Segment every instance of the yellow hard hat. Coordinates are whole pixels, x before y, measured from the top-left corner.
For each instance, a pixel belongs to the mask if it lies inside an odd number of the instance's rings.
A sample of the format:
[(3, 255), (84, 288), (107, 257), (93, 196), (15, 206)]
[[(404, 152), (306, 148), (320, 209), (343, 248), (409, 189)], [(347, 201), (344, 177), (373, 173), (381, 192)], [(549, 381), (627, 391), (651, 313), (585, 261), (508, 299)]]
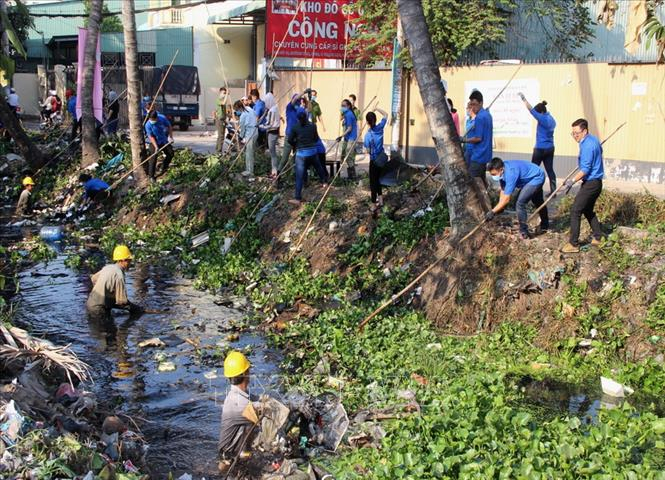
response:
[(25, 177), (22, 182), (23, 186), (32, 185), (33, 185), (34, 187), (35, 183), (31, 177)]
[(126, 245), (119, 245), (114, 248), (113, 254), (113, 261), (118, 261), (132, 259), (133, 257), (129, 249)]
[(228, 378), (236, 377), (246, 372), (250, 367), (250, 363), (243, 353), (236, 351), (231, 351), (225, 359), (224, 364), (224, 376)]

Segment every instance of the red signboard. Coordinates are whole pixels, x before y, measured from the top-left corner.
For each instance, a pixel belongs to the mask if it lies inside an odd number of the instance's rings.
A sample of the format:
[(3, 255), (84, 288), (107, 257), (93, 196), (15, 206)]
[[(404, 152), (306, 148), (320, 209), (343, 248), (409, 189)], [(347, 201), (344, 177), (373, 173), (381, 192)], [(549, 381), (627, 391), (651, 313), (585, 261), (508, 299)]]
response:
[(343, 59), (348, 43), (355, 33), (357, 25), (351, 21), (358, 17), (351, 0), (267, 0), (266, 7), (266, 56), (302, 58)]

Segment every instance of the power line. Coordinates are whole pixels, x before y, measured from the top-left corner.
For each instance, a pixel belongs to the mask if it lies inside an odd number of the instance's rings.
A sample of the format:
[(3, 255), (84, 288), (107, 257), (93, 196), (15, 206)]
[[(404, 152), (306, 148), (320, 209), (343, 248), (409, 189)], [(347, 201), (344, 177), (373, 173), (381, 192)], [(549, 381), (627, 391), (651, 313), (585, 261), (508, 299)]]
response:
[[(155, 7), (140, 10), (136, 10), (135, 14), (154, 12), (169, 10), (179, 10), (199, 6), (199, 5), (221, 3), (229, 0), (201, 0), (195, 2), (171, 6)], [(89, 14), (81, 13), (41, 13), (30, 11), (30, 17), (45, 17), (50, 18), (67, 17), (76, 18), (78, 17), (87, 18)], [(112, 17), (120, 15), (122, 11), (109, 11), (102, 13), (102, 17)]]

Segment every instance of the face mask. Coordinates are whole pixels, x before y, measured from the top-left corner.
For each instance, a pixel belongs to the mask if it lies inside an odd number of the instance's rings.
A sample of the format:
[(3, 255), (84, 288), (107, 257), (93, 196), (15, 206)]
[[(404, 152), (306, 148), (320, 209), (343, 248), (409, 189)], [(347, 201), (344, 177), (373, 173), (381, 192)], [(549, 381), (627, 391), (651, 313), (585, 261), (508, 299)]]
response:
[(242, 112), (240, 111), (236, 111), (234, 112), (237, 117), (241, 116)]
[(157, 120), (150, 120), (150, 122), (153, 126), (154, 125), (157, 123)]
[(317, 97), (316, 96), (312, 96), (311, 99), (311, 100), (315, 102), (317, 99)]
[(499, 175), (491, 175), (492, 180), (496, 182), (499, 182), (501, 180), (501, 176)]
[(347, 112), (348, 110), (348, 108), (346, 107), (341, 107), (340, 111), (343, 113)]

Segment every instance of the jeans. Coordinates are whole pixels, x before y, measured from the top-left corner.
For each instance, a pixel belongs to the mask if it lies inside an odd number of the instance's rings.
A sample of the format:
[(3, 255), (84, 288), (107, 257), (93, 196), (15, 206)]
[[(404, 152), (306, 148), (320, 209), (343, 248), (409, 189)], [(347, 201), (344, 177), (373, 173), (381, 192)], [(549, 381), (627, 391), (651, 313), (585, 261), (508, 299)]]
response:
[(543, 164), (548, 177), (550, 189), (550, 193), (553, 193), (556, 189), (556, 175), (554, 171), (553, 164), (554, 153), (555, 149), (553, 147), (549, 149), (534, 148), (532, 156), (532, 163), (533, 163), (539, 166)]
[(355, 168), (355, 160), (356, 154), (355, 143), (358, 143), (353, 140), (342, 140), (341, 157), (341, 161), (343, 162), (347, 155), (348, 150), (348, 157), (346, 160), (346, 164), (348, 168)]
[(256, 132), (252, 135), (246, 140), (245, 147), (245, 172), (254, 175), (254, 158), (257, 141), (258, 136)]
[[(164, 145), (160, 145), (156, 148), (151, 143), (150, 148), (150, 158), (148, 161), (148, 176), (153, 179), (156, 177), (156, 168), (159, 154), (154, 154)], [(165, 155), (165, 158), (162, 164), (162, 174), (166, 172), (174, 155), (174, 153), (172, 145), (168, 145), (161, 150)]]
[[(537, 185), (525, 185), (521, 190), (516, 203), (517, 216), (519, 224), (520, 232), (524, 234), (528, 234), (527, 214), (527, 204), (531, 201), (536, 208), (540, 207), (544, 202), (543, 195), (543, 184)], [(539, 213), (541, 221), (540, 226), (543, 231), (549, 229), (549, 221), (547, 208), (542, 208)]]
[(302, 200), (302, 191), (307, 173), (307, 169), (311, 166), (315, 168), (321, 182), (324, 183), (327, 181), (327, 177), (325, 169), (318, 160), (317, 155), (305, 157), (296, 155), (295, 164), (296, 182), (295, 187), (295, 199)]
[(106, 127), (106, 131), (107, 135), (112, 135), (116, 133), (118, 129), (118, 119), (116, 118), (117, 119), (107, 121)]
[(273, 174), (278, 173), (280, 165), (279, 158), (277, 152), (277, 145), (279, 137), (279, 130), (276, 130), (267, 132), (268, 146), (271, 158), (271, 169)]
[(279, 171), (281, 172), (285, 167), (288, 162), (289, 158), (291, 154), (294, 150), (292, 146), (288, 143), (287, 138), (285, 137), (283, 149), (282, 154), (281, 162), (279, 166)]
[(377, 196), (382, 196), (382, 186), (380, 181), (381, 177), (384, 173), (384, 169), (376, 165), (374, 161), (370, 160), (369, 165), (369, 178), (371, 195), (371, 199), (372, 203), (377, 203)]
[(222, 153), (226, 132), (225, 123), (223, 118), (217, 118), (215, 122), (216, 124), (217, 135), (216, 148), (216, 153)]
[(593, 237), (599, 241), (602, 237), (602, 232), (600, 223), (594, 211), (595, 204), (602, 191), (602, 180), (597, 179), (583, 182), (581, 187), (575, 198), (570, 215), (570, 244), (578, 246), (581, 220), (582, 213), (591, 226)]

